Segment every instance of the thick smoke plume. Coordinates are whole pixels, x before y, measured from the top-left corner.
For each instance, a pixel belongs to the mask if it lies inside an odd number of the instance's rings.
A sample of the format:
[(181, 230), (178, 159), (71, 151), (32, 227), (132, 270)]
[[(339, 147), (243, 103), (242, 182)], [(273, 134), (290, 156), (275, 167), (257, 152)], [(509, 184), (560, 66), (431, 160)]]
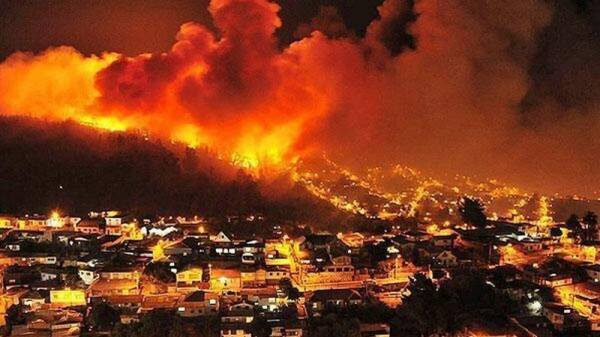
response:
[[(38, 55), (16, 53), (0, 65), (0, 113), (29, 115), (52, 119), (69, 119), (113, 130), (138, 129), (195, 146), (205, 145), (233, 158), (242, 165), (282, 164), (308, 153), (324, 151), (339, 161), (355, 167), (402, 162), (435, 174), (461, 173), (500, 178), (533, 190), (593, 194), (600, 173), (594, 161), (600, 149), (598, 118), (598, 66), (582, 71), (580, 60), (595, 63), (599, 42), (594, 37), (593, 19), (599, 11), (591, 9), (592, 18), (569, 31), (560, 28), (568, 4), (538, 0), (499, 1), (435, 0), (386, 0), (379, 8), (380, 17), (370, 24), (363, 39), (347, 33), (342, 21), (333, 8), (324, 8), (317, 18), (299, 29), (299, 40), (281, 50), (273, 33), (281, 25), (276, 4), (263, 0), (213, 0), (209, 7), (217, 32), (195, 23), (183, 24), (171, 49), (163, 53), (128, 56), (111, 53), (87, 58), (69, 47), (52, 48)], [(569, 61), (570, 71), (545, 72), (531, 66), (561, 62), (550, 58), (562, 54)], [(565, 48), (571, 36), (583, 36), (584, 48), (573, 46), (581, 55), (573, 59)], [(395, 36), (403, 40), (405, 47), (393, 43)], [(583, 75), (586, 84), (577, 82)]]

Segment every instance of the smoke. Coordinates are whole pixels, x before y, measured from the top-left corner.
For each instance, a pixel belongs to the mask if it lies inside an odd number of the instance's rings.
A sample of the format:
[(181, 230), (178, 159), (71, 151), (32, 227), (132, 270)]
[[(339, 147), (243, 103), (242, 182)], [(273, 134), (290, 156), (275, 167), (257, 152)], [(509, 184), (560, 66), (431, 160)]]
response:
[(58, 119), (69, 119), (110, 129), (140, 129), (195, 146), (206, 145), (230, 156), (244, 166), (255, 166), (261, 163), (280, 165), (308, 153), (324, 151), (335, 159), (356, 168), (401, 162), (437, 175), (462, 173), (502, 179), (534, 190), (594, 194), (593, 182), (600, 174), (593, 161), (600, 148), (598, 139), (597, 68), (585, 63), (597, 64), (598, 42), (594, 35), (598, 8), (587, 9), (584, 20), (568, 3), (549, 3), (542, 0), (478, 1), (456, 0), (386, 0), (379, 8), (379, 17), (368, 26), (364, 38), (350, 33), (334, 7), (323, 7), (316, 18), (297, 29), (299, 40), (281, 49), (274, 34), (281, 25), (276, 4), (263, 0), (213, 0), (209, 6), (216, 32), (195, 23), (183, 24), (170, 51), (131, 57), (115, 54), (87, 57), (68, 47), (54, 48), (38, 55), (17, 53), (0, 65), (0, 112)]
[[(564, 14), (544, 1), (418, 1), (414, 9), (418, 18), (407, 27), (416, 40), (416, 50), (406, 48), (397, 56), (382, 56), (376, 42), (381, 41), (394, 16), (401, 18), (403, 2), (387, 1), (381, 7), (382, 18), (372, 23), (362, 44), (364, 58), (349, 46), (349, 41), (332, 41), (314, 38), (300, 42), (314, 53), (327, 52), (330, 63), (323, 67), (325, 82), (333, 83), (335, 98), (326, 122), (313, 130), (311, 137), (327, 144), (334, 158), (358, 168), (368, 165), (401, 162), (417, 167), (435, 175), (461, 173), (502, 179), (532, 190), (547, 192), (595, 194), (597, 188), (592, 182), (599, 178), (600, 172), (594, 165), (594, 158), (598, 152), (598, 103), (593, 101), (592, 87), (599, 83), (593, 69), (583, 61), (594, 61), (600, 47), (588, 30), (593, 26), (578, 27), (579, 21), (574, 18), (564, 20)], [(550, 98), (566, 91), (569, 98), (580, 97), (578, 106), (559, 105)], [(552, 67), (540, 82), (540, 73), (531, 69), (535, 66)], [(557, 28), (562, 24), (578, 32), (565, 35), (565, 28)], [(547, 48), (564, 50), (563, 56)], [(560, 76), (562, 81), (551, 80), (551, 76)], [(561, 60), (569, 60), (569, 66), (560, 64)], [(585, 41), (585, 49), (578, 45), (581, 40)], [(311, 66), (318, 67), (321, 59)], [(558, 34), (563, 41), (555, 40)], [(573, 53), (585, 55), (566, 56)]]

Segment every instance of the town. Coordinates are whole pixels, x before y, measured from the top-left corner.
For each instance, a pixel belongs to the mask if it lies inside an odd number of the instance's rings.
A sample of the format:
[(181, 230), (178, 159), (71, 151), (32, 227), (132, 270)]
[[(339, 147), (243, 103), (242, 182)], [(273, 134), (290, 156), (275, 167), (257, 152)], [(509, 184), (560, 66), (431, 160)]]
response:
[[(117, 211), (96, 211), (79, 217), (62, 214), (59, 209), (46, 215), (0, 215), (1, 241), (2, 292), (0, 304), (2, 329), (6, 336), (80, 336), (110, 334), (114, 336), (218, 336), (226, 337), (267, 336), (409, 336), (413, 335), (464, 336), (591, 336), (600, 331), (600, 257), (596, 214), (589, 212), (580, 218), (574, 215), (563, 222), (546, 219), (522, 222), (486, 218), (483, 203), (465, 196), (458, 207), (463, 221), (456, 224), (418, 223), (414, 226), (389, 225), (382, 233), (312, 231), (310, 227), (290, 224), (272, 225), (260, 236), (227, 231), (235, 223), (250, 227), (261, 216), (241, 218), (233, 216), (220, 226), (202, 217), (170, 217), (139, 218)], [(419, 323), (419, 314), (429, 321)]]

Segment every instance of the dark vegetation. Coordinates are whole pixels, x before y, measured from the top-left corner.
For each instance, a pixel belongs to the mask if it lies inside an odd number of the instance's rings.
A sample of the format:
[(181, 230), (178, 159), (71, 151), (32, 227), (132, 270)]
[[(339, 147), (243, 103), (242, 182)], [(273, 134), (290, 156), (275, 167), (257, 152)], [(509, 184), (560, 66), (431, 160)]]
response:
[[(72, 122), (54, 123), (24, 118), (0, 117), (0, 212), (21, 213), (46, 213), (55, 208), (74, 214), (84, 214), (92, 210), (115, 209), (127, 211), (139, 216), (148, 216), (164, 214), (201, 215), (208, 217), (242, 216), (260, 214), (273, 221), (287, 220), (311, 223), (324, 222), (340, 216), (330, 205), (311, 196), (300, 186), (294, 186), (288, 179), (271, 179), (267, 183), (216, 158), (209, 150), (194, 150), (178, 144), (156, 140), (148, 140), (142, 133), (105, 132), (82, 126)], [(288, 184), (285, 188), (275, 188), (273, 184), (283, 184), (283, 180)], [(278, 191), (275, 197), (270, 189)]]
[(459, 203), (458, 211), (462, 218), (464, 222), (468, 224), (477, 228), (482, 228), (486, 226), (486, 221), (485, 208), (482, 202), (478, 199), (470, 198), (465, 196)]
[(494, 287), (487, 282), (484, 274), (474, 271), (466, 270), (457, 272), (452, 279), (447, 279), (437, 284), (422, 274), (416, 274), (407, 287), (409, 295), (404, 297), (403, 304), (395, 309), (390, 308), (381, 303), (375, 302), (344, 308), (328, 307), (321, 317), (310, 319), (311, 336), (333, 336), (346, 337), (361, 336), (357, 329), (360, 323), (389, 323), (391, 328), (391, 336), (406, 337), (415, 337), (436, 335), (447, 335), (455, 333), (477, 322), (484, 322), (500, 326), (509, 326), (507, 315), (516, 313), (522, 308), (503, 295), (495, 291)]

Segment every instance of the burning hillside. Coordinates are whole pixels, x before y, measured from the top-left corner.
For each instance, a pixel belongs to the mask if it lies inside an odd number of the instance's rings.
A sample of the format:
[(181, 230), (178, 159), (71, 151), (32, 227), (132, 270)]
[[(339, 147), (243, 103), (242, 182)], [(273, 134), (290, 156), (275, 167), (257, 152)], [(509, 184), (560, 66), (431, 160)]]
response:
[(140, 130), (169, 139), (183, 142), (191, 146), (209, 146), (229, 155), (242, 166), (255, 167), (260, 162), (267, 164), (278, 164), (292, 156), (290, 150), (296, 142), (305, 124), (323, 114), (326, 104), (323, 96), (299, 66), (298, 53), (292, 50), (282, 53), (277, 52), (273, 32), (280, 24), (276, 5), (263, 1), (212, 1), (210, 10), (220, 33), (218, 37), (206, 28), (196, 23), (185, 23), (176, 36), (176, 42), (168, 52), (130, 57), (114, 53), (85, 57), (73, 48), (66, 47), (52, 48), (39, 55), (16, 53), (0, 66), (0, 112), (31, 116), (55, 120), (74, 120), (81, 123), (109, 130)]
[(47, 213), (55, 209), (78, 214), (87, 214), (90, 210), (105, 209), (118, 209), (142, 216), (161, 214), (202, 215), (208, 217), (224, 218), (228, 216), (241, 217), (260, 214), (268, 216), (271, 221), (302, 221), (318, 223), (326, 220), (336, 211), (325, 203), (298, 189), (287, 189), (273, 197), (264, 192), (262, 184), (249, 174), (203, 149), (192, 149), (177, 143), (172, 144), (150, 139), (142, 134), (100, 131), (71, 122), (46, 122), (35, 119), (1, 117), (0, 122), (0, 178), (0, 212), (23, 213)]
[(441, 226), (447, 223), (460, 223), (456, 212), (458, 200), (466, 194), (484, 201), (489, 218), (502, 218), (512, 222), (533, 221), (541, 224), (564, 220), (572, 213), (582, 214), (588, 210), (600, 210), (600, 202), (594, 200), (531, 194), (502, 184), (494, 180), (481, 182), (464, 176), (455, 176), (450, 182), (435, 179), (413, 169), (399, 165), (367, 169), (354, 172), (323, 156), (308, 156), (298, 159), (294, 166), (271, 171), (267, 175), (242, 169), (230, 160), (224, 160), (204, 149), (193, 149), (179, 143), (161, 142), (142, 133), (99, 131), (70, 122), (46, 122), (35, 119), (4, 117), (0, 119), (0, 151), (3, 155), (0, 165), (0, 174), (4, 182), (0, 187), (0, 212), (47, 212), (55, 208), (85, 213), (92, 209), (124, 209), (139, 214), (179, 214), (215, 217), (264, 215), (272, 222), (298, 222), (324, 228), (341, 228), (351, 217), (357, 221), (409, 219)]
[[(512, 0), (500, 6), (497, 1), (427, 0), (420, 1), (384, 0), (377, 9), (379, 14), (360, 37), (347, 32), (335, 10), (321, 11), (321, 16), (303, 26), (296, 42), (282, 46), (275, 34), (282, 24), (278, 4), (265, 0), (211, 0), (209, 8), (211, 22), (182, 24), (171, 48), (162, 52), (127, 55), (114, 51), (88, 56), (69, 46), (52, 47), (40, 53), (16, 52), (0, 64), (0, 114), (37, 117), (53, 121), (70, 120), (108, 130), (127, 130), (207, 148), (241, 167), (286, 166), (308, 155), (325, 151), (333, 160), (352, 168), (395, 166), (398, 162), (421, 169), (431, 175), (451, 173), (496, 177), (549, 195), (555, 192), (594, 195), (597, 186), (588, 182), (599, 179), (594, 156), (598, 152), (597, 133), (597, 77), (578, 78), (588, 72), (569, 72), (582, 64), (570, 64), (560, 80), (570, 84), (563, 90), (586, 95), (567, 95), (569, 105), (554, 97), (556, 88), (547, 88), (531, 68), (531, 60), (541, 58), (540, 67), (556, 59), (539, 53), (566, 50), (553, 45), (557, 39), (545, 39), (544, 32), (564, 26), (559, 6), (540, 0)], [(435, 195), (436, 181), (420, 181), (408, 204), (419, 204)], [(572, 30), (588, 39), (587, 20)], [(339, 199), (342, 208), (352, 209), (361, 207)], [(585, 65), (594, 64), (599, 58), (588, 57), (583, 50)], [(548, 68), (562, 70), (562, 65), (548, 64)], [(382, 193), (399, 193), (374, 186)], [(573, 22), (582, 21), (573, 13)]]
[(414, 169), (399, 165), (366, 169), (361, 173), (349, 171), (325, 157), (312, 157), (301, 161), (296, 165), (293, 178), (314, 195), (329, 202), (340, 210), (376, 219), (414, 218), (418, 221), (440, 225), (462, 223), (457, 212), (458, 202), (464, 195), (481, 200), (484, 204), (489, 218), (515, 222), (532, 222), (546, 227), (554, 221), (563, 221), (573, 212), (582, 212), (586, 209), (600, 209), (600, 202), (596, 200), (589, 200), (570, 197), (548, 196), (525, 192), (516, 187), (504, 184), (496, 180), (479, 181), (470, 177), (458, 175), (447, 181), (432, 178)]

